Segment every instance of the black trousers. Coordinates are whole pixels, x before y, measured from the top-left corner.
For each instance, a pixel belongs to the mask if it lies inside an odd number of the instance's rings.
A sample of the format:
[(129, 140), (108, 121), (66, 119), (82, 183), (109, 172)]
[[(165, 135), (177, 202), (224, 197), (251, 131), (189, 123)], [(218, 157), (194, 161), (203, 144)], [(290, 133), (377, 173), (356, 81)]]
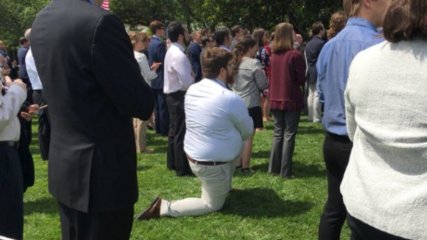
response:
[(404, 240), (406, 239), (393, 235), (392, 235), (377, 229), (355, 218), (348, 214), (347, 218), (348, 224), (351, 230), (351, 240)]
[(324, 159), (326, 166), (327, 172), (328, 192), (328, 196), (320, 222), (319, 229), (319, 240), (339, 240), (340, 238), (341, 229), (345, 221), (347, 213), (343, 200), (342, 194), (340, 192), (340, 187), (349, 159), (352, 147), (352, 144), (348, 137), (336, 135), (326, 132), (323, 149), (324, 153)]
[[(48, 116), (48, 110), (49, 109), (46, 108), (39, 110), (38, 119), (39, 126), (38, 129), (38, 134), (40, 153), (42, 159), (44, 160), (48, 160), (49, 147), (50, 141), (50, 134), (51, 130), (50, 123)], [(33, 90), (33, 99), (34, 103), (39, 105), (40, 106), (47, 104), (43, 97), (42, 92), (42, 90)]]
[(179, 91), (174, 93), (168, 94), (166, 96), (168, 107), (170, 123), (168, 140), (167, 163), (167, 167), (176, 171), (177, 176), (192, 175), (186, 155), (184, 151), (184, 140), (186, 129), (185, 120), (184, 101), (185, 91)]
[(155, 111), (155, 119), (156, 133), (165, 136), (167, 136), (169, 131), (169, 117), (168, 108), (166, 100), (166, 96), (163, 92), (163, 89), (152, 89), (154, 94), (155, 100), (154, 113)]
[(84, 213), (68, 207), (60, 203), (59, 204), (61, 222), (62, 240), (124, 240), (129, 239), (133, 222), (133, 214), (134, 212), (133, 205), (128, 208), (122, 210), (105, 212)]
[(5, 143), (0, 142), (0, 236), (3, 236), (14, 239), (22, 239), (23, 235), (23, 193), (22, 172), (18, 154), (16, 149)]
[(23, 187), (24, 193), (27, 188), (33, 186), (35, 178), (33, 157), (32, 156), (30, 149), (31, 140), (32, 136), (31, 129), (31, 122), (19, 117), (21, 127), (19, 143), (18, 152), (19, 158), (21, 165), (23, 181)]

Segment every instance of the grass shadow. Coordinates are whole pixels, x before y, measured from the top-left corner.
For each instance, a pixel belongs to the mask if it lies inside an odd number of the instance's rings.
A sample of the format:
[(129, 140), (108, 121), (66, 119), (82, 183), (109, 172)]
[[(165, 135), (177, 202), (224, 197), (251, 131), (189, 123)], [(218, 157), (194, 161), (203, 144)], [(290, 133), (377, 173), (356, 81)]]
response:
[(137, 171), (144, 171), (148, 170), (152, 168), (153, 167), (146, 164), (142, 165), (143, 164), (138, 164), (137, 169)]
[(266, 159), (268, 160), (270, 156), (270, 151), (259, 151), (255, 152), (252, 152), (252, 158), (257, 158)]
[(168, 138), (166, 137), (160, 136), (153, 133), (149, 134), (147, 134), (147, 146), (153, 149), (155, 153), (162, 152), (167, 152), (168, 142)]
[[(293, 164), (293, 171), (297, 178), (319, 177), (323, 177), (327, 175), (325, 169), (318, 165), (312, 164), (308, 164), (302, 163), (297, 160), (296, 162), (294, 159)], [(254, 164), (251, 168), (256, 171), (259, 172), (267, 172), (268, 170), (268, 162), (263, 163), (259, 164)]]
[(324, 132), (325, 131), (321, 128), (317, 128), (313, 126), (299, 126), (297, 133), (297, 135), (306, 135), (311, 134), (309, 135), (323, 134)]
[(223, 209), (221, 211), (222, 213), (227, 214), (239, 215), (239, 216), (251, 218), (278, 218), (286, 216), (293, 216), (301, 214), (310, 210), (313, 206), (313, 204), (309, 202), (285, 200), (281, 199), (274, 190), (265, 188), (253, 188), (251, 189), (246, 189), (232, 192), (227, 199)]
[(45, 198), (37, 199), (32, 201), (28, 201), (24, 203), (24, 214), (25, 216), (30, 215), (34, 213), (42, 213), (56, 215), (59, 211), (57, 202), (51, 197), (43, 197)]
[(32, 145), (34, 144), (30, 145), (30, 150), (31, 154), (35, 155), (36, 154), (40, 154), (40, 149), (38, 145)]

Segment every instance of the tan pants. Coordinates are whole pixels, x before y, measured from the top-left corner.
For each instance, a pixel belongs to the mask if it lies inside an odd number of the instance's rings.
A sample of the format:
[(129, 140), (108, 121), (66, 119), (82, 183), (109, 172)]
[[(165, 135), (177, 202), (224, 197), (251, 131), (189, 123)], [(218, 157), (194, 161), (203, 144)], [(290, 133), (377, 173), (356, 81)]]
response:
[(232, 177), (235, 171), (236, 161), (240, 159), (240, 155), (239, 157), (225, 164), (213, 166), (200, 165), (189, 162), (191, 168), (194, 174), (198, 177), (202, 184), (202, 193), (200, 198), (189, 198), (173, 201), (162, 200), (161, 204), (160, 213), (161, 216), (170, 216), (174, 217), (185, 216), (196, 216), (220, 210), (223, 206), (226, 198), (231, 189), (232, 181)]
[(139, 119), (135, 118), (134, 117), (133, 121), (135, 137), (136, 147), (137, 152), (144, 152), (146, 149), (146, 134), (148, 121), (143, 121)]

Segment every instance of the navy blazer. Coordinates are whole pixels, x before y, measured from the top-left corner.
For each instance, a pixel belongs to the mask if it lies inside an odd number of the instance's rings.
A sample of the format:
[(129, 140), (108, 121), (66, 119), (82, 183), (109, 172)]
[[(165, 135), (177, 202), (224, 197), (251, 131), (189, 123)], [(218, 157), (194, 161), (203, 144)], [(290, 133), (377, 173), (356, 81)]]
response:
[(148, 61), (150, 66), (155, 62), (160, 62), (162, 63), (158, 68), (156, 72), (157, 74), (157, 78), (153, 79), (151, 82), (151, 88), (154, 89), (162, 89), (163, 91), (164, 79), (164, 60), (166, 53), (166, 46), (164, 42), (157, 36), (153, 35), (149, 44), (148, 49)]
[(202, 49), (199, 44), (195, 42), (191, 42), (189, 46), (187, 51), (188, 53), (188, 57), (192, 67), (192, 71), (194, 72), (195, 76), (195, 82), (197, 82), (201, 80), (202, 78), (202, 72), (200, 60), (201, 59), (200, 57), (202, 50)]
[(43, 93), (48, 104), (51, 127), (51, 140), (48, 165), (48, 185), (50, 193), (61, 203), (69, 207), (82, 212), (114, 211), (132, 206), (138, 199), (136, 150), (132, 122), (132, 116), (147, 120), (152, 113), (154, 102), (152, 91), (141, 75), (139, 67), (134, 57), (132, 46), (123, 24), (116, 15), (91, 4), (84, 0), (54, 0), (38, 14), (32, 26), (32, 49), (38, 72), (44, 88)]
[(307, 63), (307, 81), (308, 83), (312, 83), (317, 81), (317, 74), (316, 65), (319, 54), (325, 43), (325, 41), (317, 36), (314, 36), (307, 44), (305, 50), (305, 55)]

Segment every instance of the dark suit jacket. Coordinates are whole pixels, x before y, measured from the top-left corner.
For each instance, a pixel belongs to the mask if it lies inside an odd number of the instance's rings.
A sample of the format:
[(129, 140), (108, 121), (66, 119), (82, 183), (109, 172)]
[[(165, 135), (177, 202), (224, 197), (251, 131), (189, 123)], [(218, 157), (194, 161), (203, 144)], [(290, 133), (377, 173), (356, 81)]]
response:
[(27, 48), (21, 47), (19, 48), (18, 49), (17, 54), (19, 66), (18, 77), (22, 79), (27, 79), (28, 77), (26, 68), (25, 59), (27, 53), (29, 49)]
[(43, 93), (49, 105), (49, 115), (51, 122), (51, 141), (48, 166), (49, 190), (58, 201), (69, 207), (83, 212), (110, 211), (126, 208), (135, 203), (138, 196), (136, 170), (136, 153), (131, 116), (147, 120), (152, 112), (154, 99), (151, 90), (142, 77), (137, 63), (134, 57), (132, 47), (123, 25), (117, 16), (83, 0), (55, 0), (38, 14), (32, 26), (32, 48), (38, 72), (44, 87)]
[(149, 44), (148, 51), (148, 59), (150, 67), (154, 62), (160, 62), (162, 63), (158, 68), (156, 72), (157, 74), (157, 78), (153, 79), (151, 82), (151, 88), (156, 89), (162, 89), (163, 91), (164, 81), (164, 65), (163, 67), (166, 50), (166, 46), (164, 42), (162, 42), (160, 38), (154, 35), (153, 36)]
[(321, 50), (323, 47), (325, 43), (325, 41), (321, 39), (317, 36), (314, 36), (307, 44), (305, 49), (305, 53), (307, 62), (307, 82), (312, 83), (312, 82), (316, 82), (317, 78), (316, 63)]
[(201, 52), (202, 50), (199, 44), (195, 42), (191, 42), (188, 48), (188, 57), (192, 67), (192, 70), (195, 74), (195, 82), (197, 82), (201, 80), (202, 79), (202, 75), (201, 62), (200, 64), (201, 58)]

